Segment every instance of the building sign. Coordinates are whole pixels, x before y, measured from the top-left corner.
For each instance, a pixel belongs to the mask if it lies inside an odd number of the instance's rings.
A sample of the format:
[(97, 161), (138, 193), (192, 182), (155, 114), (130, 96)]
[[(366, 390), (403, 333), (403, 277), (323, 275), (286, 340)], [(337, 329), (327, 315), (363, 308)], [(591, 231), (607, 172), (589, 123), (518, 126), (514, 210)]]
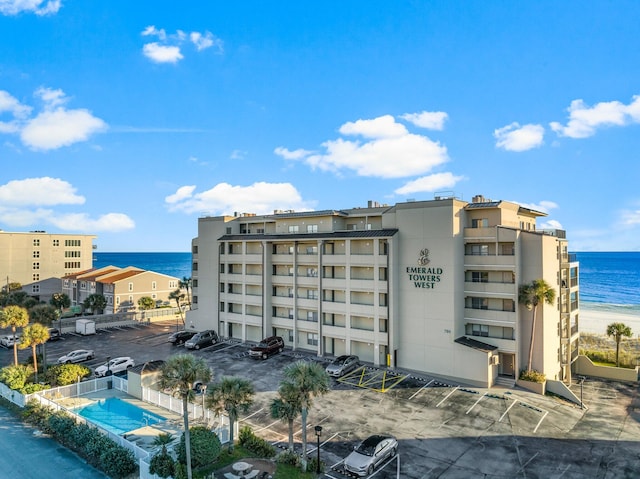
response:
[(409, 280), (413, 283), (415, 288), (430, 289), (434, 289), (436, 284), (440, 282), (443, 273), (443, 269), (439, 267), (428, 266), (431, 262), (429, 258), (429, 250), (425, 248), (419, 252), (417, 262), (418, 266), (408, 266), (406, 270)]

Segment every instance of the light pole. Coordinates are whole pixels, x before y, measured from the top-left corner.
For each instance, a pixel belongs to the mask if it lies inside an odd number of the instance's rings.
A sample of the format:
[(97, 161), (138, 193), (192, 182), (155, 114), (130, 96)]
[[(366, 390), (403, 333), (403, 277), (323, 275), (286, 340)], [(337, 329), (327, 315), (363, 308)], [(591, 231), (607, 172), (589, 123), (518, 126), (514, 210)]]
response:
[(322, 427), (318, 425), (313, 429), (315, 429), (315, 433), (317, 437), (317, 471), (316, 469), (317, 474), (320, 474), (321, 470), (320, 463), (320, 440), (322, 432)]
[(202, 393), (202, 399), (203, 415), (203, 419), (206, 419), (205, 399), (206, 393), (207, 385), (203, 384), (201, 387)]
[(583, 398), (583, 384), (586, 378), (585, 376), (579, 376), (580, 382), (580, 401), (581, 409), (584, 409)]

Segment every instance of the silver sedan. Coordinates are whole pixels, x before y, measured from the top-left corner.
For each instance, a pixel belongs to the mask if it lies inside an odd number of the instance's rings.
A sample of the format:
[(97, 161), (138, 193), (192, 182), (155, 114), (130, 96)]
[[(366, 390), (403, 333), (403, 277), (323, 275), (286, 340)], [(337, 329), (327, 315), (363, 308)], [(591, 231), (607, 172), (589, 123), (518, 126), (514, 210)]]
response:
[(94, 359), (94, 350), (74, 350), (59, 358), (57, 362), (60, 364), (65, 364), (82, 362), (88, 360)]

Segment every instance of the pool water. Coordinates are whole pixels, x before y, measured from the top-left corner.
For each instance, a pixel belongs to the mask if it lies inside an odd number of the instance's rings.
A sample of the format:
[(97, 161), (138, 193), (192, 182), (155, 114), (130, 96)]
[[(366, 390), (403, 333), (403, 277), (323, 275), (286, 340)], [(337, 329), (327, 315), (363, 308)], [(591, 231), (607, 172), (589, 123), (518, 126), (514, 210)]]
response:
[(146, 426), (158, 423), (166, 420), (166, 418), (149, 412), (137, 406), (117, 398), (108, 398), (83, 407), (75, 410), (76, 414), (116, 434), (120, 434)]

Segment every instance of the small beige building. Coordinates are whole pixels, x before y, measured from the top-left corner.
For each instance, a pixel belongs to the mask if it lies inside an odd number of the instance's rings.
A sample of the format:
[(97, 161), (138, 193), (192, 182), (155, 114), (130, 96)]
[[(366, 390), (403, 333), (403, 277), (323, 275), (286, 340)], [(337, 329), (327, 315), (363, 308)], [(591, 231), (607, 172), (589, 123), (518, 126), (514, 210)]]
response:
[(288, 347), (313, 351), (322, 357), (355, 354), (376, 366), (410, 370), (480, 386), (490, 386), (500, 381), (511, 384), (527, 363), (532, 323), (531, 312), (518, 303), (518, 287), (541, 277), (556, 289), (556, 303), (538, 307), (532, 367), (552, 379), (569, 380), (578, 349), (578, 264), (569, 252), (564, 230), (537, 230), (536, 221), (543, 213), (507, 201), (491, 201), (477, 195), (470, 203), (451, 197), (386, 205), (370, 202), (366, 208), (304, 212), (278, 211), (271, 215), (240, 214), (230, 217), (206, 217), (198, 219), (198, 237), (192, 241), (193, 287), (192, 310), (187, 313), (187, 325), (199, 330), (215, 329), (222, 335), (252, 342), (271, 335), (282, 335)]

